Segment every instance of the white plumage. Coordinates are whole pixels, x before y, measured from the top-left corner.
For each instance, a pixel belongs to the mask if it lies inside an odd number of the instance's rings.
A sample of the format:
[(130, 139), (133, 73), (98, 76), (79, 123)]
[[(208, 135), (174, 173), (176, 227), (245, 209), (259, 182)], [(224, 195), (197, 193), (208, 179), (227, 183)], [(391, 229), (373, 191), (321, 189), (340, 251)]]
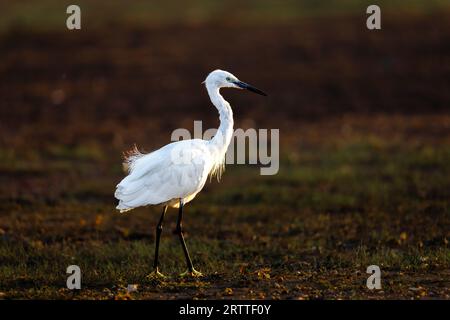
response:
[(217, 174), (219, 178), (223, 170), (225, 154), (233, 134), (233, 114), (230, 105), (222, 96), (218, 90), (223, 87), (244, 88), (262, 94), (263, 92), (249, 85), (238, 80), (235, 76), (228, 72), (220, 70), (215, 70), (209, 74), (204, 82), (211, 100), (219, 112), (220, 120), (220, 126), (214, 138), (208, 141), (200, 139), (185, 140), (171, 143), (149, 154), (141, 154), (136, 148), (125, 160), (129, 173), (116, 187), (115, 197), (120, 201), (116, 209), (124, 212), (140, 206), (164, 204), (177, 208), (181, 199), (184, 204), (192, 200), (203, 187), (209, 174)]
[(158, 270), (158, 253), (164, 215), (168, 206), (179, 207), (179, 213), (177, 225), (177, 230), (184, 252), (188, 269), (183, 275), (201, 276), (201, 272), (195, 271), (186, 246), (182, 230), (183, 205), (191, 201), (204, 186), (209, 175), (217, 175), (219, 179), (224, 168), (225, 154), (233, 134), (233, 115), (231, 107), (219, 92), (220, 88), (227, 87), (245, 89), (264, 95), (265, 93), (239, 80), (229, 72), (216, 70), (209, 74), (204, 82), (213, 105), (219, 110), (220, 125), (216, 134), (211, 140), (194, 139), (175, 142), (169, 144), (153, 152), (146, 154), (140, 153), (136, 148), (126, 156), (124, 165), (128, 168), (128, 174), (116, 187), (115, 196), (119, 201), (117, 209), (123, 212), (142, 206), (160, 204), (164, 206), (162, 214), (156, 230), (154, 270), (151, 276), (160, 277), (164, 276)]
[(148, 154), (141, 154), (137, 152), (126, 159), (128, 165), (129, 175), (122, 180), (117, 186), (115, 197), (120, 200), (117, 209), (124, 212), (140, 206), (162, 204), (178, 207), (180, 199), (185, 203), (190, 202), (203, 187), (214, 165), (220, 161), (220, 156), (211, 151), (211, 141), (198, 139), (174, 142)]

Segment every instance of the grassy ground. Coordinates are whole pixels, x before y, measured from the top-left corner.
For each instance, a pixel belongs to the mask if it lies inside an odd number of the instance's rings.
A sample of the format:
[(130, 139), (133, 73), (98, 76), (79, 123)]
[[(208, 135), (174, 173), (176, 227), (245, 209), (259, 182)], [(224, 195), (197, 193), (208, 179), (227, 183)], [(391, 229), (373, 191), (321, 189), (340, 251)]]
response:
[[(2, 259), (0, 274), (2, 296), (10, 298), (71, 298), (74, 294), (65, 288), (65, 268), (71, 264), (78, 264), (83, 272), (83, 288), (76, 298), (129, 298), (124, 288), (129, 284), (139, 284), (139, 292), (130, 294), (132, 298), (409, 298), (433, 297), (449, 298), (450, 252), (448, 246), (449, 230), (450, 148), (446, 136), (427, 141), (408, 136), (411, 129), (418, 138), (437, 128), (450, 130), (450, 118), (416, 118), (383, 116), (374, 120), (361, 117), (332, 120), (334, 127), (324, 131), (325, 124), (305, 125), (297, 151), (284, 156), (280, 173), (275, 176), (260, 176), (255, 168), (230, 166), (221, 184), (209, 184), (193, 203), (186, 207), (187, 242), (197, 268), (207, 275), (202, 280), (186, 281), (176, 276), (184, 270), (184, 261), (178, 240), (174, 234), (175, 213), (169, 212), (161, 246), (161, 268), (170, 278), (160, 282), (149, 282), (144, 277), (150, 272), (154, 247), (155, 226), (160, 212), (158, 208), (141, 208), (127, 214), (115, 213), (112, 191), (119, 178), (119, 164), (108, 166), (109, 161), (74, 151), (67, 151), (30, 169), (20, 167), (2, 169), (4, 183), (7, 174), (11, 180), (9, 184), (2, 183), (2, 194), (18, 192), (12, 200), (2, 202), (0, 255)], [(382, 291), (372, 292), (365, 288), (366, 268), (372, 264), (380, 265), (382, 272)], [(387, 139), (390, 129), (379, 130), (379, 122), (397, 127), (397, 138)], [(308, 139), (319, 133), (332, 137), (318, 144)]]
[[(89, 299), (252, 298), (332, 299), (450, 298), (449, 202), (450, 196), (450, 128), (448, 79), (449, 25), (444, 13), (428, 16), (398, 17), (382, 20), (388, 31), (368, 34), (359, 16), (273, 25), (234, 26), (229, 24), (118, 28), (115, 33), (13, 30), (0, 36), (1, 72), (0, 145), (0, 298), (85, 298)], [(140, 208), (123, 215), (115, 211), (114, 187), (122, 177), (120, 154), (135, 142), (148, 151), (169, 142), (170, 133), (181, 126), (192, 130), (194, 120), (205, 119), (204, 128), (217, 127), (216, 114), (200, 84), (207, 72), (217, 67), (227, 69), (271, 94), (265, 99), (240, 92), (225, 93), (234, 108), (237, 128), (280, 128), (281, 162), (279, 175), (261, 177), (257, 166), (228, 166), (221, 183), (211, 182), (186, 209), (185, 222), (187, 243), (197, 269), (207, 276), (198, 280), (182, 280), (176, 275), (184, 271), (184, 258), (174, 231), (175, 211), (168, 212), (161, 247), (161, 270), (170, 277), (163, 281), (145, 280), (153, 261), (155, 228), (160, 208)], [(66, 289), (66, 268), (73, 263), (82, 267), (82, 291), (75, 293)], [(373, 263), (382, 268), (382, 291), (371, 291), (366, 288), (366, 268)], [(127, 284), (139, 284), (138, 291), (127, 295)]]

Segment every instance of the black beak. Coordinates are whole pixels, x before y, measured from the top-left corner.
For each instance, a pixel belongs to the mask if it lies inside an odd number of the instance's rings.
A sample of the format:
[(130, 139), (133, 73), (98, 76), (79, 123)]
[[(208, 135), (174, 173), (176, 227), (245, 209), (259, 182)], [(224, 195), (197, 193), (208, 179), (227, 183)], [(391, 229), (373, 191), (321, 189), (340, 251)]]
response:
[(241, 81), (235, 81), (234, 84), (235, 84), (241, 88), (244, 89), (248, 90), (261, 95), (266, 96), (268, 95), (264, 92), (256, 88), (251, 85), (248, 84)]

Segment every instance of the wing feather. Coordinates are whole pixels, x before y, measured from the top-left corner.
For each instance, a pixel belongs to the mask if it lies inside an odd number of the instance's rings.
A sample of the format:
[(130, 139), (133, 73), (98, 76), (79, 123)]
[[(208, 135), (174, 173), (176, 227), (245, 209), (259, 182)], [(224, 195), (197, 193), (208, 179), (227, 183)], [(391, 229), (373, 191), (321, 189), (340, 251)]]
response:
[[(115, 196), (119, 201), (117, 208), (122, 211), (127, 211), (139, 206), (165, 203), (175, 199), (185, 198), (197, 193), (201, 190), (212, 167), (211, 158), (207, 147), (204, 140), (196, 139), (192, 140), (185, 140), (169, 144), (160, 149), (148, 154), (135, 154), (126, 159), (130, 173), (116, 186)], [(184, 156), (183, 161), (176, 157), (178, 152)]]

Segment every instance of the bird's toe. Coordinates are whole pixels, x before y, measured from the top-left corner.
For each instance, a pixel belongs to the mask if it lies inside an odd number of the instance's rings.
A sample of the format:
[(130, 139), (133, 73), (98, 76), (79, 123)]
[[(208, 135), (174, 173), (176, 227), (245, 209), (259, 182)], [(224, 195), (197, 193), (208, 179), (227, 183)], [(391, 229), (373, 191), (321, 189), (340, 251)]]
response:
[(149, 280), (158, 280), (166, 278), (167, 277), (163, 274), (157, 269), (156, 269), (153, 271), (145, 277)]
[(203, 274), (200, 272), (194, 269), (190, 270), (188, 268), (188, 270), (180, 274), (180, 277), (189, 277), (196, 278), (203, 277)]

